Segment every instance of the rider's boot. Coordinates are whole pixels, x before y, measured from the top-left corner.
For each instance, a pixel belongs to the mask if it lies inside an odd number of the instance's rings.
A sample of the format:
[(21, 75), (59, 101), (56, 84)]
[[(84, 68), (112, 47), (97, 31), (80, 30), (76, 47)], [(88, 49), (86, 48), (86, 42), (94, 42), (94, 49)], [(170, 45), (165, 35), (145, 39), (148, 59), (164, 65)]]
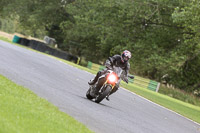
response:
[(89, 81), (88, 84), (90, 85), (94, 85), (97, 81), (100, 76), (100, 72), (99, 71), (94, 79)]
[(95, 84), (97, 80), (93, 79), (94, 80), (91, 80), (87, 83), (90, 85), (94, 85)]
[(106, 100), (108, 100), (109, 102), (110, 98), (108, 97), (111, 95), (108, 95), (107, 97), (106, 95)]

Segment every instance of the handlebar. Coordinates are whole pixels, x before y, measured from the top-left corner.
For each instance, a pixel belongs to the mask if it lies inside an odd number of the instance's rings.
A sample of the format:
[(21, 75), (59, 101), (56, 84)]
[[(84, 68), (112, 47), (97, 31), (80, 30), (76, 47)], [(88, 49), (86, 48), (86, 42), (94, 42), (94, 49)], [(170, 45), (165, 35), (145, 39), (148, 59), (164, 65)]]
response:
[(128, 75), (129, 78), (134, 79), (134, 76), (132, 75)]

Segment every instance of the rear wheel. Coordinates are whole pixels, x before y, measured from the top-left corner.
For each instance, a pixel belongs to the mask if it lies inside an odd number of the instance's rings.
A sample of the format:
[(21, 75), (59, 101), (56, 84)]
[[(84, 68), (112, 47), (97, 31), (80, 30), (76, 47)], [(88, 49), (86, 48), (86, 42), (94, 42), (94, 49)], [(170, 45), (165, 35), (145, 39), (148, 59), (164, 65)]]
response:
[(105, 90), (98, 96), (96, 97), (95, 102), (98, 103), (99, 103), (111, 92), (112, 88), (111, 86), (106, 86)]
[(91, 88), (89, 88), (86, 94), (86, 97), (91, 100), (92, 99), (94, 98), (90, 95), (90, 92)]

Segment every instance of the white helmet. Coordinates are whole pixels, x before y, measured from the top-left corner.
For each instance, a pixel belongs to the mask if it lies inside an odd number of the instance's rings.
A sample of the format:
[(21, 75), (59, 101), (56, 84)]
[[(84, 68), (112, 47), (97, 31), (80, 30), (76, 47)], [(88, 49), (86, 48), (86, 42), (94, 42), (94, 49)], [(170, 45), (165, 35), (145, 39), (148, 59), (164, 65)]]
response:
[(122, 62), (127, 62), (131, 57), (131, 52), (127, 50), (123, 51), (123, 52), (121, 56)]

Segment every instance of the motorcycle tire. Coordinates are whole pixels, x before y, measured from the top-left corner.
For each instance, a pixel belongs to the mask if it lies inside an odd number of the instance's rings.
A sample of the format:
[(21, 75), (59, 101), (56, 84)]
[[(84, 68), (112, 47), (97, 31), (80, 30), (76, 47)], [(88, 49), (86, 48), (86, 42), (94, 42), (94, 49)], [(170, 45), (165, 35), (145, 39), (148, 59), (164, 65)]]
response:
[(87, 100), (88, 99), (90, 100), (94, 98), (90, 95), (90, 89), (91, 91), (90, 87), (86, 93)]
[(98, 103), (99, 103), (111, 92), (112, 88), (111, 86), (106, 86), (105, 90), (98, 96), (95, 98), (95, 102)]

